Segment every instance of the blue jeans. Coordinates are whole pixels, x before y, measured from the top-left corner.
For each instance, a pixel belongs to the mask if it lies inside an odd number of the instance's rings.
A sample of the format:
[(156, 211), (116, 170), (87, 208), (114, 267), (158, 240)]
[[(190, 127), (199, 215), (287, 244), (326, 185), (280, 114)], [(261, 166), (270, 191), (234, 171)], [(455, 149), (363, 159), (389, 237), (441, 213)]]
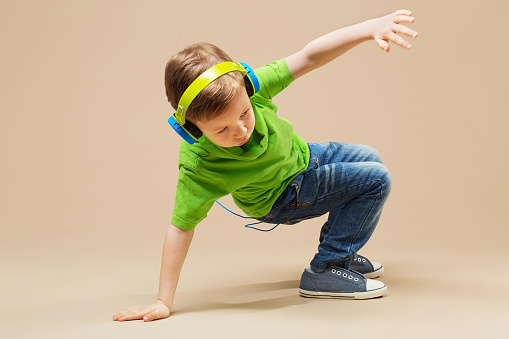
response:
[(283, 192), (267, 215), (256, 219), (268, 223), (293, 224), (329, 213), (328, 218), (321, 229), (318, 250), (310, 264), (315, 271), (321, 271), (332, 265), (348, 268), (357, 251), (366, 243), (374, 231), (391, 188), (391, 181), (389, 172), (383, 164), (378, 152), (372, 147), (348, 143), (312, 143), (308, 144), (310, 151), (310, 162), (308, 168), (296, 177)]

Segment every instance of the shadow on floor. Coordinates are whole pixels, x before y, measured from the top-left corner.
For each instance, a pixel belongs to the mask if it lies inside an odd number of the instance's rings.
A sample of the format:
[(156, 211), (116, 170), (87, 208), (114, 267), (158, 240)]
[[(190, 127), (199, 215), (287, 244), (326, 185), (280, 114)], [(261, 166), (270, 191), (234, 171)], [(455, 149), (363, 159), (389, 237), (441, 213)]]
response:
[(172, 316), (188, 313), (193, 313), (214, 310), (233, 310), (237, 311), (242, 310), (247, 311), (272, 310), (298, 305), (302, 305), (308, 302), (305, 298), (300, 297), (298, 292), (299, 280), (289, 280), (285, 281), (252, 284), (191, 292), (184, 292), (176, 295)]

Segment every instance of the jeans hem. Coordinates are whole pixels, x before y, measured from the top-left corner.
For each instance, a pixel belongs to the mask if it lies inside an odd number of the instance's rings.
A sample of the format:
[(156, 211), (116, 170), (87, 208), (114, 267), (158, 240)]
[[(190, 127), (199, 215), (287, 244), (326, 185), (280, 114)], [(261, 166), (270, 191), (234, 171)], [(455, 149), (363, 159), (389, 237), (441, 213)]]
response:
[(335, 266), (341, 267), (349, 270), (352, 257), (348, 258), (343, 260), (336, 260), (329, 262), (324, 262), (326, 263), (316, 261), (315, 259), (312, 260), (310, 264), (311, 268), (316, 272), (320, 272), (326, 270), (328, 267)]

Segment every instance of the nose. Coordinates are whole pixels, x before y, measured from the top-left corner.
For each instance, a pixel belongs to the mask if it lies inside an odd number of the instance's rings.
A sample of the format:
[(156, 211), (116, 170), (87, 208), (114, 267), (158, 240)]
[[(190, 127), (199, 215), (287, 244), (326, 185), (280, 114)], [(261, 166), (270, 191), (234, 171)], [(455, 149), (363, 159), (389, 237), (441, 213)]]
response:
[(245, 136), (247, 132), (247, 128), (242, 121), (239, 121), (236, 128), (234, 132), (234, 136), (237, 137), (243, 137)]

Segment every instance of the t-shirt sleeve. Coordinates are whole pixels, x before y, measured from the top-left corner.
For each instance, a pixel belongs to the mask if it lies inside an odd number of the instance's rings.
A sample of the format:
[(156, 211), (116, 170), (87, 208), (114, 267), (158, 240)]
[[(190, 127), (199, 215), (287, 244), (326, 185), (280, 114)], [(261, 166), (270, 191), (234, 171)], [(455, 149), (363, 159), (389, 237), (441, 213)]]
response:
[(294, 79), (289, 70), (286, 63), (286, 59), (281, 59), (256, 69), (254, 71), (260, 83), (260, 91), (256, 94), (271, 100), (275, 95), (276, 95), (290, 85), (290, 83), (294, 81)]
[(218, 199), (229, 194), (226, 184), (221, 182), (217, 178), (213, 178), (202, 172), (184, 166), (180, 166), (179, 171), (174, 208), (171, 223), (180, 228), (188, 230), (194, 229), (207, 215), (213, 204)]

